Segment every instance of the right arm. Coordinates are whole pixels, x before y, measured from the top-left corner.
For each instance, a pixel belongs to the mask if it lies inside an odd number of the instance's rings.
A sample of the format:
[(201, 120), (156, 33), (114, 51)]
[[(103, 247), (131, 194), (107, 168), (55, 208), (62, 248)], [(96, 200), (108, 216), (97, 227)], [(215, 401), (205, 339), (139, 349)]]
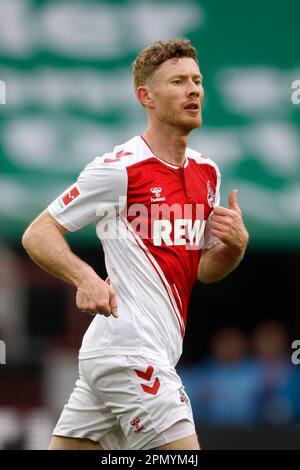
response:
[(23, 246), (33, 261), (43, 269), (54, 276), (76, 287), (77, 291), (76, 298), (77, 307), (84, 312), (96, 313), (100, 313), (108, 316), (112, 315), (117, 317), (118, 313), (115, 293), (111, 286), (101, 279), (91, 267), (72, 252), (64, 236), (68, 231), (53, 218), (46, 209), (32, 222), (23, 235), (22, 242)]

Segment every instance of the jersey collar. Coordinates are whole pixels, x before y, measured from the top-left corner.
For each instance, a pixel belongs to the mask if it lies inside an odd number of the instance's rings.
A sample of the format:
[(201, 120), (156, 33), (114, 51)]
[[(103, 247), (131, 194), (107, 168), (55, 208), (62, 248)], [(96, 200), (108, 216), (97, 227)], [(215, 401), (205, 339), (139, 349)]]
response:
[(154, 153), (149, 146), (147, 142), (141, 134), (139, 137), (147, 148), (151, 152), (152, 156), (159, 160), (160, 162), (169, 167), (175, 169), (186, 168), (188, 165), (189, 161), (187, 156), (185, 156), (185, 160), (184, 161), (183, 166), (173, 164), (163, 159)]

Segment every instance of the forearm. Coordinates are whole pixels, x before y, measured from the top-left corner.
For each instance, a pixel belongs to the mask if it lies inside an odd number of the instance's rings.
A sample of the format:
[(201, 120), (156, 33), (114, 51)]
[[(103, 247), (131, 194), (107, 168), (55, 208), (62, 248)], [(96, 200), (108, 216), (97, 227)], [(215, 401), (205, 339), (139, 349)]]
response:
[(200, 260), (197, 279), (204, 283), (210, 283), (218, 281), (225, 277), (235, 269), (243, 259), (246, 247), (242, 248), (235, 248), (228, 246), (221, 242), (209, 250), (203, 253)]
[(86, 273), (92, 271), (91, 267), (73, 253), (63, 235), (57, 227), (47, 219), (51, 216), (43, 217), (39, 218), (30, 225), (24, 234), (22, 239), (22, 243), (25, 249), (34, 262), (47, 272), (60, 279), (77, 287)]

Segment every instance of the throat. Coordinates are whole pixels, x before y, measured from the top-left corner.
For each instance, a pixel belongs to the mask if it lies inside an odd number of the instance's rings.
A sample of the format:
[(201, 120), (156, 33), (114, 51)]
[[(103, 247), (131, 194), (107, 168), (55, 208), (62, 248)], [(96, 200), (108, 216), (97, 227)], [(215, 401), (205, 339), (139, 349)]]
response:
[(162, 160), (166, 161), (168, 163), (173, 164), (177, 166), (183, 166), (186, 158), (185, 154), (186, 148), (185, 143), (183, 146), (182, 151), (178, 151), (178, 148), (172, 151), (170, 144), (165, 146), (160, 145), (143, 135), (142, 138), (147, 146), (155, 156)]

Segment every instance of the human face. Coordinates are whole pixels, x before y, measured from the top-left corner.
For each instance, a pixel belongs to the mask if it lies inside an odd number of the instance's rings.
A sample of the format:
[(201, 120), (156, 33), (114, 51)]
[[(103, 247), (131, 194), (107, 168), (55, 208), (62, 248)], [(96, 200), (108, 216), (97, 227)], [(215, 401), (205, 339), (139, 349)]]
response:
[(159, 67), (153, 76), (151, 81), (150, 88), (152, 92), (153, 107), (151, 107), (151, 115), (155, 115), (159, 122), (168, 124), (189, 133), (192, 129), (200, 127), (202, 124), (201, 108), (204, 92), (202, 85), (202, 76), (196, 62), (191, 58), (168, 59)]

